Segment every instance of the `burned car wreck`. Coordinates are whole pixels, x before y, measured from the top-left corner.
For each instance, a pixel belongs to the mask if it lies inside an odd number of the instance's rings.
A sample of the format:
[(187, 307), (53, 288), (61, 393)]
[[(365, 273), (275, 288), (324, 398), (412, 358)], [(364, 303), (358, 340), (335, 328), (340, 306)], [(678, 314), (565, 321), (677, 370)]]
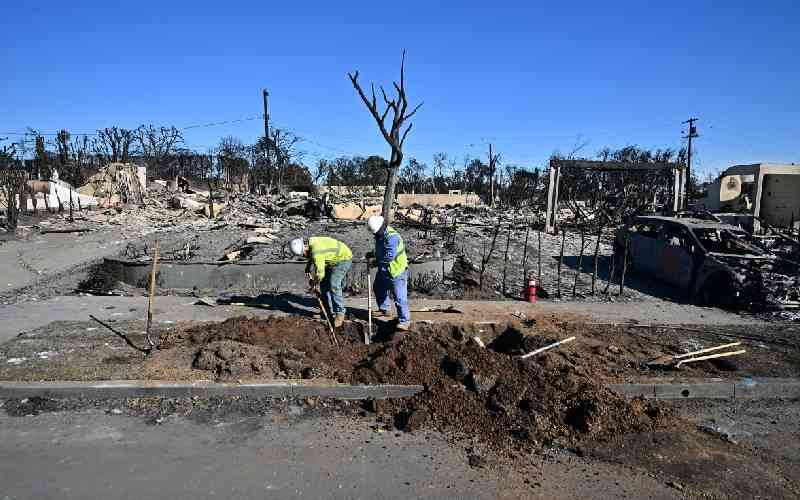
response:
[(712, 221), (689, 218), (679, 219), (657, 216), (640, 216), (633, 219), (618, 229), (615, 240), (615, 257), (621, 267), (627, 241), (628, 268), (686, 291), (689, 298), (698, 304), (738, 308), (765, 309), (800, 307), (800, 264), (776, 255), (740, 228)]

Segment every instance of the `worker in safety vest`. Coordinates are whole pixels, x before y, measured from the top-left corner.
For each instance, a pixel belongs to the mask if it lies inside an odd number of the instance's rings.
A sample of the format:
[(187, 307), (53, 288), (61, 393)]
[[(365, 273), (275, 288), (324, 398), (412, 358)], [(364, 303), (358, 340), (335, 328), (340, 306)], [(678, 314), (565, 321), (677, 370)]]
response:
[[(338, 328), (343, 325), (346, 311), (343, 295), (343, 283), (346, 275), (352, 265), (352, 251), (343, 243), (333, 238), (321, 236), (310, 237), (307, 243), (302, 239), (295, 239), (290, 242), (290, 248), (293, 254), (307, 257), (306, 275), (310, 278), (312, 289), (318, 294), (324, 293), (328, 307), (335, 317), (334, 327)], [(315, 269), (314, 275), (310, 273), (312, 264)]]
[(374, 290), (379, 309), (379, 316), (388, 317), (390, 309), (390, 293), (393, 295), (397, 312), (397, 329), (401, 331), (408, 331), (411, 320), (407, 295), (408, 263), (403, 240), (399, 233), (390, 226), (386, 226), (383, 216), (370, 216), (367, 222), (368, 228), (375, 238), (375, 253), (368, 254), (368, 258), (375, 257), (378, 268), (374, 285)]

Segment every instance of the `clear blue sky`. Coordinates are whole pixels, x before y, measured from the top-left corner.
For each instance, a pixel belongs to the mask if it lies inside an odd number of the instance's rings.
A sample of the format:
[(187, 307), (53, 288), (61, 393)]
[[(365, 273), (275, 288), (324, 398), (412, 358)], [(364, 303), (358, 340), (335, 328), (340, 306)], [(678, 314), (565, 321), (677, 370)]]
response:
[[(611, 8), (604, 2), (485, 2), (270, 2), (161, 2), (5, 2), (1, 10), (0, 137), (32, 127), (49, 133), (62, 127), (79, 133), (113, 125), (132, 127), (145, 123), (183, 126), (249, 117), (261, 112), (260, 88), (270, 88), (272, 122), (315, 142), (304, 142), (308, 162), (344, 154), (388, 154), (388, 150), (346, 76), (347, 71), (358, 69), (365, 84), (371, 80), (389, 85), (397, 76), (401, 49), (407, 49), (407, 88), (412, 103), (425, 100), (407, 142), (407, 156), (430, 162), (433, 153), (441, 150), (458, 159), (485, 154), (487, 141), (492, 141), (506, 162), (541, 167), (553, 151), (569, 151), (577, 141), (588, 141), (587, 154), (606, 146), (680, 147), (683, 119), (699, 116), (698, 167), (706, 172), (737, 163), (760, 161), (800, 162), (800, 5), (790, 1), (738, 2), (618, 2)], [(223, 135), (233, 135), (252, 143), (263, 131), (262, 121), (250, 121), (185, 130), (186, 144), (205, 151)]]

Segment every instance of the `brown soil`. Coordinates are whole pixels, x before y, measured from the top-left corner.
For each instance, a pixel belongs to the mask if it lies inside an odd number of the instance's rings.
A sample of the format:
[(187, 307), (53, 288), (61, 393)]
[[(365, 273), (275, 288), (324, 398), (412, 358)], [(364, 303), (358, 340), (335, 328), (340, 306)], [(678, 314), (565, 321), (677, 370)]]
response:
[[(174, 362), (177, 352), (183, 352), (182, 359), (192, 359), (191, 367), (220, 379), (244, 380), (265, 377), (334, 379), (340, 382), (371, 384), (381, 383), (422, 385), (425, 390), (413, 398), (372, 403), (369, 407), (401, 429), (410, 431), (423, 426), (433, 427), (453, 437), (477, 440), (480, 448), (512, 455), (517, 451), (529, 451), (543, 444), (574, 445), (584, 440), (600, 440), (631, 432), (639, 432), (672, 425), (674, 421), (660, 408), (642, 400), (628, 401), (605, 388), (591, 357), (575, 353), (566, 357), (556, 352), (529, 360), (509, 355), (530, 350), (558, 338), (546, 324), (540, 336), (526, 335), (533, 325), (516, 322), (496, 325), (434, 325), (418, 324), (413, 331), (397, 339), (368, 346), (363, 344), (363, 324), (350, 322), (338, 334), (341, 348), (334, 347), (322, 323), (298, 317), (275, 317), (266, 319), (236, 318), (220, 323), (169, 332), (164, 339), (161, 351), (147, 361), (145, 369), (154, 372)], [(480, 336), (488, 346), (481, 347), (472, 339)]]

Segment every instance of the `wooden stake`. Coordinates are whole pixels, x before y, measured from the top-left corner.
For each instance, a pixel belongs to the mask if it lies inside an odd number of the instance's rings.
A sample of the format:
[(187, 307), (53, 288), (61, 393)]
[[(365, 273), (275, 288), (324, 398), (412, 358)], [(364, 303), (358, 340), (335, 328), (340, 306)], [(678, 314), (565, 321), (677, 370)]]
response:
[(370, 269), (369, 271), (369, 264), (367, 267), (368, 291), (368, 301), (367, 305), (368, 313), (368, 334), (365, 340), (365, 344), (369, 345), (373, 335), (372, 322), (372, 311), (371, 307), (372, 303), (371, 292), (372, 291)]
[(561, 272), (563, 263), (563, 259), (565, 242), (566, 231), (560, 229), (562, 232), (562, 239), (560, 249), (559, 260), (557, 270), (557, 297), (561, 299)]
[(151, 349), (156, 346), (151, 337), (152, 313), (152, 308), (154, 300), (154, 296), (157, 272), (157, 265), (159, 257), (159, 242), (157, 239), (155, 242), (153, 260), (150, 283), (148, 304), (146, 326), (146, 338)]

